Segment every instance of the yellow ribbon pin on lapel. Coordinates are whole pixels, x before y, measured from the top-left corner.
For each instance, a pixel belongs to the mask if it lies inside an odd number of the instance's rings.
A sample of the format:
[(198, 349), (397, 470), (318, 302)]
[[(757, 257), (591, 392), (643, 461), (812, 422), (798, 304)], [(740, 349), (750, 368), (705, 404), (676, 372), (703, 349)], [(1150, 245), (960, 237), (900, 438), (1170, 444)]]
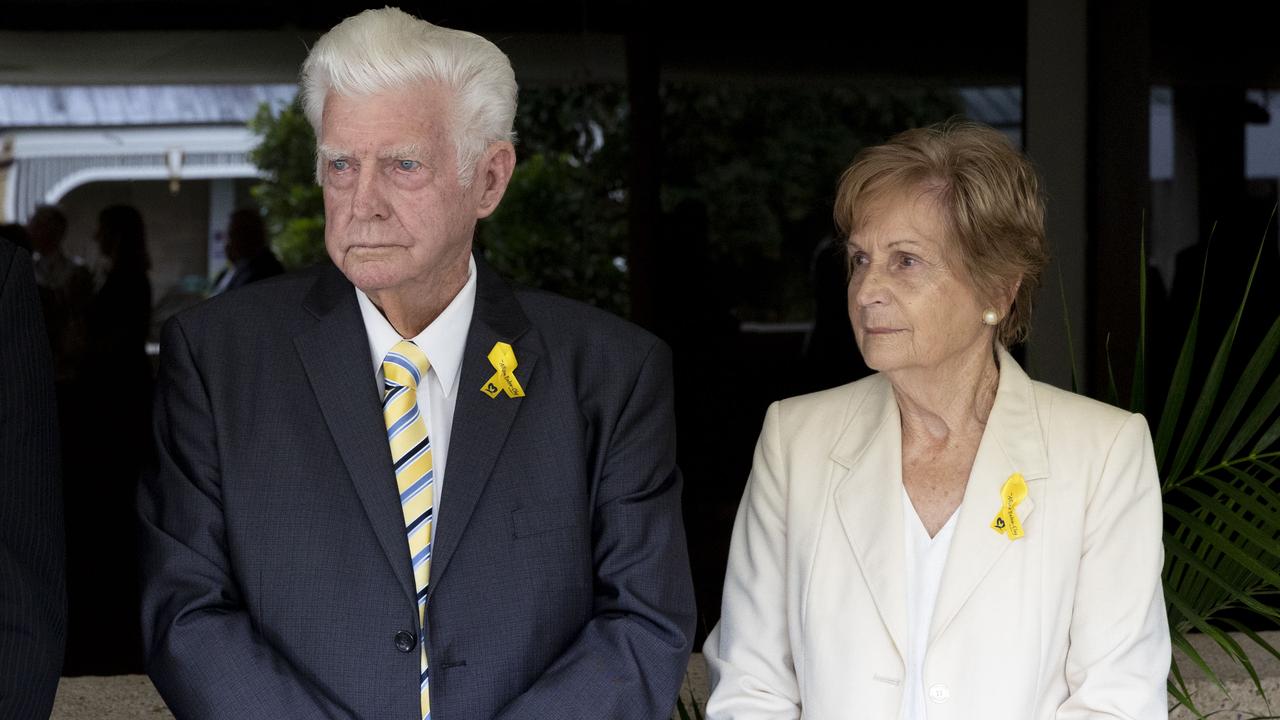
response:
[(496, 371), (482, 387), (482, 391), (491, 398), (496, 398), (500, 392), (505, 392), (509, 398), (523, 397), (525, 393), (519, 382), (514, 375), (514, 371), (517, 366), (517, 362), (511, 345), (504, 342), (497, 342), (488, 354), (488, 359)]
[(1001, 499), (1001, 508), (990, 526), (998, 533), (1007, 535), (1010, 541), (1016, 540), (1024, 536), (1024, 531), (1016, 511), (1017, 505), (1027, 496), (1028, 491), (1025, 480), (1021, 474), (1015, 473), (1006, 480), (1000, 491)]

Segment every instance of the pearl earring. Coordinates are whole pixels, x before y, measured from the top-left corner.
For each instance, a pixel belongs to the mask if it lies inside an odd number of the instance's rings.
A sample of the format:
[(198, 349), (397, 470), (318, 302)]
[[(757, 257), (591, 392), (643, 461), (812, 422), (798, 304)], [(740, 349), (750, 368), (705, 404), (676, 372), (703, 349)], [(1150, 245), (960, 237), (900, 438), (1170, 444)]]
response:
[(995, 309), (986, 309), (982, 315), (982, 320), (984, 324), (991, 326), (996, 325), (999, 321), (999, 315)]

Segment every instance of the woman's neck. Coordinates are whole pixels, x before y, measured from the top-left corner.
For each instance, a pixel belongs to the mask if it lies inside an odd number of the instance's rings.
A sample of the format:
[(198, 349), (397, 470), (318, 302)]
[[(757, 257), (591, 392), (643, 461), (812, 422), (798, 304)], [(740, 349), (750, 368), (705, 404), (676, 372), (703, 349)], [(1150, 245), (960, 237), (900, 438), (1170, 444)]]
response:
[(983, 432), (994, 401), (1000, 375), (993, 351), (984, 350), (960, 358), (936, 368), (908, 370), (886, 374), (891, 383), (900, 413), (904, 441), (913, 440), (929, 445), (952, 445)]

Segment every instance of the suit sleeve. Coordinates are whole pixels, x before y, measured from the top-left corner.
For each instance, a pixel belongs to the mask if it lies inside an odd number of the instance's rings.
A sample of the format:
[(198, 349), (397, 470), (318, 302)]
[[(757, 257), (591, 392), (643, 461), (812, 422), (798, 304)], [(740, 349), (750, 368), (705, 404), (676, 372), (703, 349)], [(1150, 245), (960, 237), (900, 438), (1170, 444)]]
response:
[(1135, 414), (1125, 422), (1108, 453), (1102, 473), (1088, 500), (1083, 545), (1065, 669), (1070, 695), (1057, 711), (1058, 720), (1163, 718), (1167, 716), (1167, 678), (1170, 666), (1171, 648), (1161, 581), (1163, 561), (1161, 493), (1150, 435), (1143, 417)]
[(234, 718), (238, 720), (292, 718), (348, 718), (352, 713), (276, 653), (257, 630), (246, 609), (230, 563), (223, 521), (218, 453), (214, 420), (203, 380), (178, 319), (167, 322), (162, 337), (162, 359), (154, 412), (158, 460), (156, 472), (143, 480), (140, 490), (144, 647), (148, 673), (177, 718)]
[(502, 710), (498, 720), (567, 719), (665, 720), (669, 718), (687, 668), (695, 622), (692, 583), (680, 508), (681, 480), (675, 461), (675, 431), (670, 352), (656, 340), (635, 378), (609, 442), (598, 483), (593, 530), (595, 578), (594, 616), (578, 637), (527, 691)]
[(723, 596), (721, 621), (707, 639), (704, 650), (710, 674), (711, 694), (707, 704), (708, 720), (793, 720), (800, 717), (800, 698), (788, 632), (785, 587), (786, 522), (785, 517), (786, 494), (779, 439), (779, 403), (774, 403), (767, 413), (756, 449), (753, 465), (735, 521)]
[(56, 415), (50, 353), (29, 256), (0, 239), (0, 720), (49, 717), (61, 672), (65, 636), (64, 545)]

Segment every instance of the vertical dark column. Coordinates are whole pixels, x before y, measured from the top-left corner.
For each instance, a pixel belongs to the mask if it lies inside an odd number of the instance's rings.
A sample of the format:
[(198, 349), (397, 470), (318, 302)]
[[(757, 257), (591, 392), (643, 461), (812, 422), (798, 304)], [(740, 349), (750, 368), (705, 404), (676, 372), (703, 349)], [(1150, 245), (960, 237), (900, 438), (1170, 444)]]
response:
[(654, 328), (657, 321), (654, 296), (658, 281), (659, 264), (656, 258), (657, 229), (660, 212), (660, 198), (661, 111), (659, 95), (660, 66), (652, 22), (643, 9), (636, 8), (626, 40), (627, 72), (630, 113), (629, 238), (628, 264), (630, 281), (631, 318), (647, 328)]
[(1177, 149), (1194, 157), (1197, 205), (1199, 209), (1200, 237), (1206, 237), (1215, 223), (1232, 222), (1241, 211), (1240, 204), (1245, 192), (1245, 88), (1216, 83), (1211, 85), (1175, 87), (1174, 108), (1176, 122), (1186, 126), (1186, 136), (1193, 141), (1194, 146)]
[(1088, 387), (1099, 396), (1108, 384), (1108, 353), (1116, 372), (1122, 399), (1127, 395), (1139, 328), (1138, 294), (1143, 216), (1150, 204), (1149, 153), (1150, 60), (1151, 29), (1149, 0), (1095, 0), (1089, 4), (1090, 61), (1089, 66), (1089, 226)]
[[(1086, 352), (1086, 288), (1088, 248), (1087, 203), (1088, 75), (1087, 8), (1080, 4), (1053, 0), (1028, 0), (1027, 58), (1024, 88), (1024, 147), (1039, 171), (1046, 197), (1046, 227), (1052, 263), (1045, 270), (1035, 305), (1032, 336), (1026, 348), (1026, 367), (1034, 378), (1070, 389), (1074, 373), (1084, 373)], [(1068, 342), (1068, 321), (1071, 335)]]
[[(1180, 340), (1197, 302), (1201, 302), (1199, 364), (1208, 365), (1237, 308), (1271, 207), (1250, 208), (1245, 173), (1246, 92), (1243, 86), (1216, 78), (1208, 82), (1194, 78), (1175, 86), (1173, 103), (1176, 133), (1175, 166), (1182, 195), (1195, 203), (1195, 210), (1182, 210), (1179, 221), (1193, 230), (1196, 244), (1178, 253), (1172, 296), (1174, 340)], [(1275, 316), (1268, 309), (1259, 317), (1247, 312), (1238, 339), (1244, 347), (1236, 352), (1250, 352), (1261, 338), (1262, 330)], [(1274, 284), (1257, 283), (1250, 299), (1251, 311), (1276, 306)], [(1275, 263), (1264, 263), (1260, 271), (1266, 279)]]

